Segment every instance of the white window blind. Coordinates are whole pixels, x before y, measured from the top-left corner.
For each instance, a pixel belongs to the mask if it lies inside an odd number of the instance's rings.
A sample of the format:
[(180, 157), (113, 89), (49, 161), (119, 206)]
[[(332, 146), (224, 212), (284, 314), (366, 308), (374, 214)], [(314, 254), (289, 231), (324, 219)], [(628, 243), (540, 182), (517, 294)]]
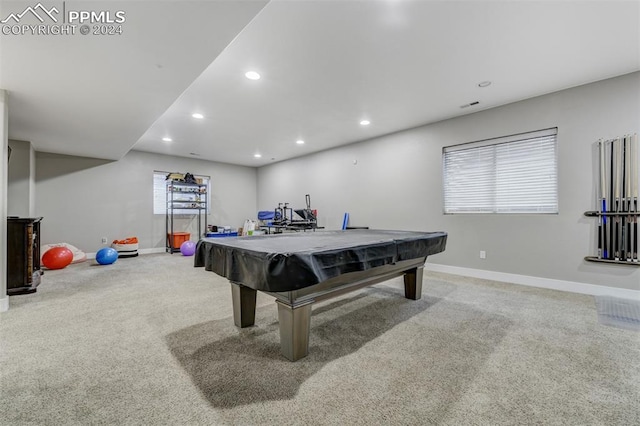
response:
[[(166, 177), (170, 172), (158, 171), (154, 171), (153, 178), (153, 213), (158, 214), (165, 215), (167, 206), (166, 189)], [(207, 185), (207, 214), (210, 214), (210, 176), (193, 175), (197, 178), (203, 178), (203, 183)], [(174, 214), (186, 214), (190, 215), (194, 214), (194, 210), (188, 210), (174, 209)]]
[(448, 214), (457, 213), (558, 213), (557, 174), (557, 128), (446, 147), (443, 150), (444, 212)]

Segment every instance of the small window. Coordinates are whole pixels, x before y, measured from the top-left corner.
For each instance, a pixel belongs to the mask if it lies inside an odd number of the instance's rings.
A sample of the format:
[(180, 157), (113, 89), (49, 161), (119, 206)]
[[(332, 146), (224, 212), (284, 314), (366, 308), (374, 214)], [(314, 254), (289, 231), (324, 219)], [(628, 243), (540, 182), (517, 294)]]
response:
[(558, 213), (557, 166), (557, 128), (457, 145), (443, 148), (444, 214), (464, 213)]
[[(166, 178), (170, 172), (158, 171), (154, 171), (153, 178), (153, 213), (164, 215), (166, 214), (167, 201)], [(202, 178), (203, 184), (207, 185), (207, 214), (209, 214), (211, 205), (210, 190), (210, 177), (208, 176), (195, 175), (196, 178)], [(174, 209), (174, 214), (194, 214), (193, 210), (186, 210)]]

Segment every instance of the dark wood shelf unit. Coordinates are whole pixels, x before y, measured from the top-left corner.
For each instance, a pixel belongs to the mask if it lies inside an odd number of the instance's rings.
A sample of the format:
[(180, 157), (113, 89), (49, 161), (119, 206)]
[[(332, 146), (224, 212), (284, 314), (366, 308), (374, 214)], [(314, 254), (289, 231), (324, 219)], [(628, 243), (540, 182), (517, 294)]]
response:
[(8, 217), (7, 222), (7, 295), (27, 294), (36, 292), (37, 288), (41, 281), (42, 270), (40, 264), (40, 224), (43, 217), (35, 218), (30, 218)]

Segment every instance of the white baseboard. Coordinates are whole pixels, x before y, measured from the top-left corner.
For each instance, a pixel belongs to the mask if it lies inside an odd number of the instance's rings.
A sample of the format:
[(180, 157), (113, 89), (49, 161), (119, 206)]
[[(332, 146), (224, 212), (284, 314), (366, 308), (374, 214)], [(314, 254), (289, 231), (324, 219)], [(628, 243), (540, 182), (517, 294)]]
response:
[(9, 298), (10, 297), (6, 296), (2, 298), (0, 298), (0, 312), (5, 312), (9, 310)]
[(161, 248), (156, 248), (142, 249), (138, 250), (139, 254), (150, 254), (165, 253), (166, 251), (167, 250), (163, 247)]
[[(163, 247), (161, 248), (157, 248), (139, 249), (138, 252), (140, 255), (149, 254), (163, 253), (165, 252), (165, 248)], [(86, 253), (87, 260), (88, 259), (95, 259), (96, 253), (96, 252), (92, 253)]]
[(432, 271), (483, 279), (541, 288), (591, 295), (597, 296), (604, 295), (628, 299), (636, 299), (640, 300), (640, 291), (636, 290), (626, 289), (561, 280), (507, 273), (437, 264), (425, 263), (425, 269)]

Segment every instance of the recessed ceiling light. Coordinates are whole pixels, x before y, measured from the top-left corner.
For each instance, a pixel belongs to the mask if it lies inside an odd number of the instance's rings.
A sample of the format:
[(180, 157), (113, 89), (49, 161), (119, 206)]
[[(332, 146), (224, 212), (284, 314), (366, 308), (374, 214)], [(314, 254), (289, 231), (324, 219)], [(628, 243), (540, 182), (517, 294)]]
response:
[(245, 73), (245, 77), (252, 80), (256, 80), (260, 79), (260, 74), (254, 71), (250, 71)]
[(482, 88), (490, 86), (492, 84), (491, 81), (483, 81), (479, 83), (478, 86)]
[(304, 140), (298, 140), (295, 142), (299, 145), (301, 145), (305, 143)]
[(261, 154), (257, 153), (253, 155), (255, 156), (253, 157), (257, 158), (261, 158)]
[(198, 119), (203, 119), (204, 117), (204, 115), (200, 113), (196, 113), (192, 114), (192, 117)]
[(165, 142), (172, 142), (172, 139), (169, 137), (164, 137), (161, 139)]
[(362, 120), (361, 122), (360, 120), (360, 125), (361, 125), (365, 126), (370, 124), (370, 121), (368, 120)]

